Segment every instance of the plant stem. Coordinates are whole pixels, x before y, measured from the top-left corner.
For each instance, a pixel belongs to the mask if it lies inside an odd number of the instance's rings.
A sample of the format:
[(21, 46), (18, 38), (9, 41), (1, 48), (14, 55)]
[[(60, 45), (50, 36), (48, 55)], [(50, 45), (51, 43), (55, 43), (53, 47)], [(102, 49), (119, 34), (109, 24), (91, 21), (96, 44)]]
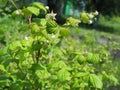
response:
[(39, 62), (40, 52), (40, 50), (38, 50), (36, 54), (36, 58), (37, 64)]
[(32, 21), (32, 15), (31, 15), (28, 20), (29, 25)]
[[(36, 58), (37, 64), (39, 62), (40, 54), (40, 48), (36, 53)], [(38, 39), (38, 35), (36, 38), (37, 40), (37, 44), (39, 44), (40, 43)]]
[(17, 10), (18, 10), (18, 7), (16, 5), (13, 0), (9, 0)]

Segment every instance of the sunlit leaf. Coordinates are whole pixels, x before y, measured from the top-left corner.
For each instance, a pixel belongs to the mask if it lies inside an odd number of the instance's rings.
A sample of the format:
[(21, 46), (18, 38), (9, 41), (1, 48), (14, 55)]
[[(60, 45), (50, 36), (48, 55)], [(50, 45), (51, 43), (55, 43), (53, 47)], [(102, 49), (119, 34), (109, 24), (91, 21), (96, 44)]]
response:
[(69, 36), (70, 35), (70, 31), (66, 28), (60, 28), (60, 32), (61, 36)]
[(58, 80), (62, 82), (65, 81), (69, 81), (71, 79), (70, 74), (67, 70), (63, 68), (64, 69), (59, 70), (57, 74)]
[(118, 84), (118, 79), (113, 75), (108, 76), (109, 79), (114, 82), (114, 85), (118, 85), (119, 83)]
[(32, 7), (27, 7), (28, 10), (33, 14), (37, 16), (39, 15), (39, 9), (35, 7), (30, 6)]
[(34, 2), (32, 5), (40, 9), (41, 10), (43, 10), (46, 14), (47, 11), (43, 4), (38, 2)]
[(96, 88), (102, 89), (103, 88), (103, 84), (101, 79), (99, 78), (100, 77), (94, 74), (90, 74), (90, 82), (93, 87)]
[(85, 72), (79, 72), (75, 74), (75, 77), (83, 77), (89, 74)]

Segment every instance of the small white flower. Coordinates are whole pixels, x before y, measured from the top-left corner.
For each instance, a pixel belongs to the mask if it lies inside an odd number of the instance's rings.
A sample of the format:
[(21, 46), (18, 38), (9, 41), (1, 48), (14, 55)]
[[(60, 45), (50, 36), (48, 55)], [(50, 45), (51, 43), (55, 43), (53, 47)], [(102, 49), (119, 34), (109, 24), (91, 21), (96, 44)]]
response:
[(97, 11), (95, 11), (95, 15), (98, 15), (100, 13)]
[(46, 43), (49, 43), (49, 40), (46, 40)]
[(51, 37), (52, 38), (53, 38), (54, 40), (55, 36), (53, 33)]
[(49, 10), (49, 6), (44, 7), (48, 10)]
[(25, 40), (28, 40), (28, 38), (29, 37), (25, 36)]
[(89, 16), (91, 19), (95, 17), (94, 16), (93, 14), (89, 14)]
[(92, 24), (94, 22), (91, 20), (90, 19), (89, 24)]
[(18, 11), (17, 9), (16, 14), (19, 15), (20, 13), (19, 9)]
[(51, 19), (56, 20), (56, 18), (55, 18), (57, 14), (52, 11), (50, 12), (52, 13), (48, 13), (46, 16), (47, 19)]

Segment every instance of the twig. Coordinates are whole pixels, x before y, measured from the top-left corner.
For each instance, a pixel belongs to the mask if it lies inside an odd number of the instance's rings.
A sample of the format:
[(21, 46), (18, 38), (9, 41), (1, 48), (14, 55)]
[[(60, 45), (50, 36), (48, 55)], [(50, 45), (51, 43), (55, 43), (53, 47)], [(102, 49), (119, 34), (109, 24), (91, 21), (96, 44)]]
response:
[(17, 10), (18, 10), (18, 7), (16, 5), (13, 0), (9, 0)]

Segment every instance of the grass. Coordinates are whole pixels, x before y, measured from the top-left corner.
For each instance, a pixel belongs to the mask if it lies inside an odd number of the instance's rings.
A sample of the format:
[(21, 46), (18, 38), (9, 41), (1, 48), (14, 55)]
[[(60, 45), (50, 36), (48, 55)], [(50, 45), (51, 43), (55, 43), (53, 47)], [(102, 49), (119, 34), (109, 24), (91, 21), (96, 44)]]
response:
[[(104, 18), (103, 16), (100, 16), (100, 18), (99, 18), (99, 24), (101, 26), (101, 29), (102, 29), (106, 31), (109, 32), (109, 31), (116, 34), (120, 34), (120, 17), (117, 16), (113, 16), (113, 17), (107, 17), (106, 15)], [(103, 27), (103, 28), (102, 28)]]

